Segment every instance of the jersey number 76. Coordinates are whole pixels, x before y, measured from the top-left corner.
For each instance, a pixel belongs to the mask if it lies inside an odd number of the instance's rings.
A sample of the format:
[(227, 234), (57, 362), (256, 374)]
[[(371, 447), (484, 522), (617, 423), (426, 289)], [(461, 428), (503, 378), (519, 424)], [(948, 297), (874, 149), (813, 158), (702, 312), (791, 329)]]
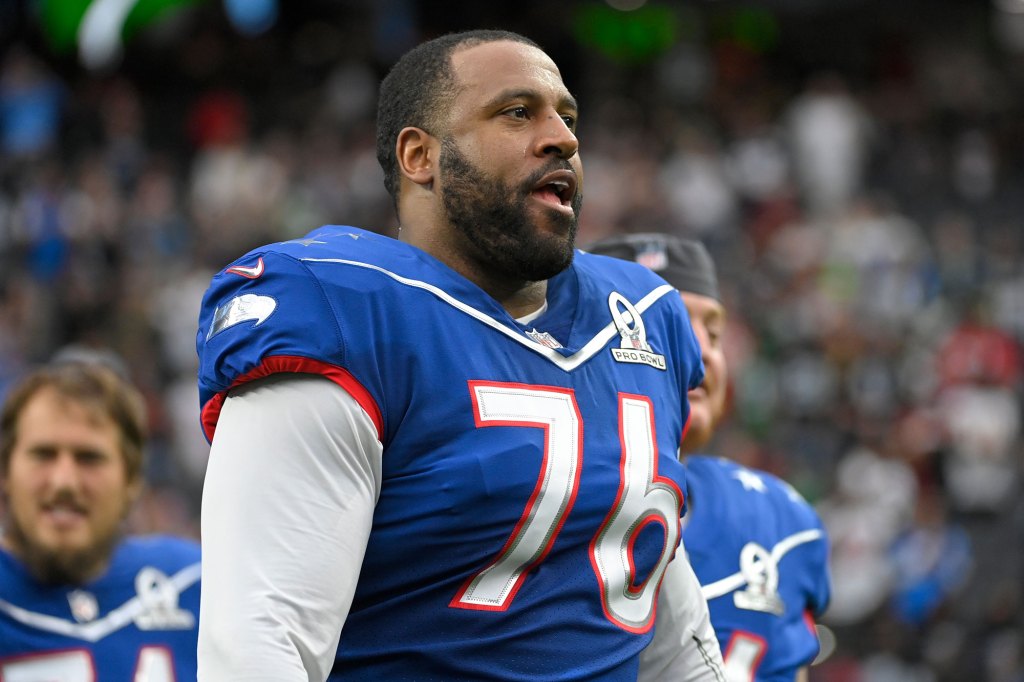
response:
[[(456, 608), (503, 611), (508, 608), (529, 572), (545, 559), (572, 508), (578, 488), (582, 458), (583, 423), (573, 390), (513, 383), (469, 381), (477, 427), (508, 426), (544, 429), (544, 454), (537, 482), (513, 531), (495, 559), (468, 578), (449, 605)], [(682, 494), (672, 480), (656, 476), (657, 451), (651, 400), (647, 397), (622, 393), (618, 394), (618, 422), (621, 450), (619, 487), (615, 502), (589, 545), (589, 557), (600, 588), (603, 610), (608, 619), (623, 629), (638, 633), (646, 632), (653, 625), (654, 601), (663, 574), (679, 541)], [(662, 524), (666, 538), (661, 554), (647, 579), (637, 585), (632, 553), (635, 536), (650, 523)]]

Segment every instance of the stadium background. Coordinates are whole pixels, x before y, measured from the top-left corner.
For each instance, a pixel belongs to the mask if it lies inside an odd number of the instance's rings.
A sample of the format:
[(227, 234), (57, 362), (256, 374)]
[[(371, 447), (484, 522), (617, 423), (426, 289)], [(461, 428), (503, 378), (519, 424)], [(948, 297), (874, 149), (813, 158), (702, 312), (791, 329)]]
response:
[(728, 350), (733, 376), (731, 417), (711, 448), (786, 477), (818, 507), (832, 536), (835, 599), (824, 621), (827, 658), (812, 670), (812, 680), (836, 682), (940, 681), (1017, 682), (1024, 679), (1024, 506), (1021, 500), (1021, 342), (1024, 337), (1024, 115), (1024, 2), (821, 0), (646, 2), (640, 0), (496, 3), (401, 0), (95, 0), (0, 0), (0, 394), (25, 368), (58, 355), (101, 354), (120, 364), (148, 397), (153, 433), (147, 477), (152, 488), (132, 519), (134, 528), (197, 535), (198, 502), (207, 449), (197, 425), (194, 332), (199, 298), (210, 276), (227, 261), (261, 242), (294, 237), (322, 223), (343, 221), (393, 235), (395, 223), (373, 152), (374, 87), (393, 59), (419, 39), (467, 27), (500, 27), (525, 32), (552, 53), (580, 102), (587, 199), (580, 233), (582, 244), (619, 231), (671, 231), (705, 240), (718, 262), (729, 309)]

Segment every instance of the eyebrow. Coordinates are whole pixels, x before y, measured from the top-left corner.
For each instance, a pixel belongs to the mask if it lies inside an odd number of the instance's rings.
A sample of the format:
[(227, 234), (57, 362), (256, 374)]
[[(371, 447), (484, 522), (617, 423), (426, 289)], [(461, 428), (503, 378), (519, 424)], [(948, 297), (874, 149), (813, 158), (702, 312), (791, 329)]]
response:
[[(497, 106), (505, 102), (524, 99), (531, 100), (539, 100), (544, 98), (539, 91), (530, 89), (511, 89), (500, 92), (490, 100), (485, 103), (484, 107), (489, 108)], [(567, 93), (560, 97), (557, 103), (558, 108), (567, 108), (578, 112), (578, 101), (570, 94)]]

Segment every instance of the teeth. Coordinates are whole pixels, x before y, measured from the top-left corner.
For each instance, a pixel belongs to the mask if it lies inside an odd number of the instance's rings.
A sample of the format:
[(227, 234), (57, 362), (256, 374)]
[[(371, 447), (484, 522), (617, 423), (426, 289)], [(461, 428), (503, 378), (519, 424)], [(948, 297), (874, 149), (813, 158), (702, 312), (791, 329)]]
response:
[(548, 184), (559, 198), (564, 200), (567, 191), (569, 187), (568, 183), (564, 181), (553, 181)]

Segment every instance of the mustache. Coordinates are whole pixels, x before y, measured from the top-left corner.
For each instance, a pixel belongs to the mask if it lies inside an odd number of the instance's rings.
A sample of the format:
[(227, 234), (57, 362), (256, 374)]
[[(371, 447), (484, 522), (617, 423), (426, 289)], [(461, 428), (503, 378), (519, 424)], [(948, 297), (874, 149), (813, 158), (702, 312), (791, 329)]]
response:
[(74, 494), (68, 491), (59, 491), (49, 499), (43, 502), (43, 506), (48, 508), (58, 506), (66, 506), (78, 512), (85, 512), (86, 508)]
[[(579, 179), (578, 175), (570, 162), (566, 159), (555, 158), (552, 162), (532, 173), (526, 180), (524, 185), (529, 191), (546, 175), (552, 172), (562, 170), (571, 172), (577, 177), (577, 184)], [(577, 193), (579, 193), (579, 186), (577, 185)]]

